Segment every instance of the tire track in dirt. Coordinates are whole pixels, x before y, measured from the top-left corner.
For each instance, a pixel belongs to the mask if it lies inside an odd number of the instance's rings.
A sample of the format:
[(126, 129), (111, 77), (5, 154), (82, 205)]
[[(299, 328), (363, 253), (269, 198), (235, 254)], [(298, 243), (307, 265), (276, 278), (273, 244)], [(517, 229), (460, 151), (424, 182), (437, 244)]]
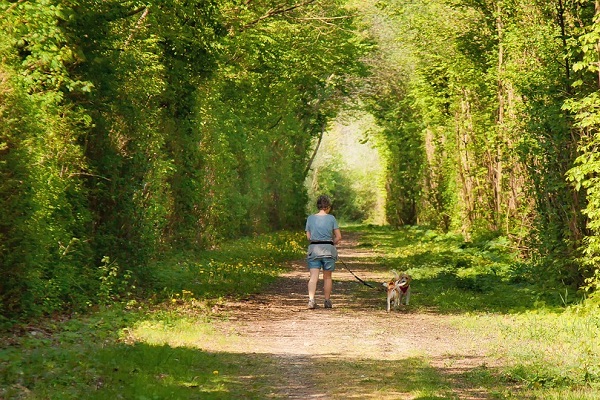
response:
[[(408, 307), (388, 314), (385, 310), (385, 292), (365, 293), (374, 289), (361, 285), (339, 262), (334, 273), (333, 310), (322, 307), (322, 280), (316, 293), (321, 307), (315, 310), (306, 309), (308, 276), (304, 260), (290, 263), (289, 269), (265, 292), (237, 301), (227, 301), (215, 312), (223, 317), (214, 326), (230, 339), (202, 346), (213, 351), (244, 352), (268, 357), (276, 363), (278, 371), (271, 398), (308, 399), (377, 398), (412, 399), (411, 395), (395, 384), (402, 381), (402, 377), (394, 377), (390, 383), (372, 374), (374, 370), (385, 370), (386, 363), (405, 363), (423, 360), (443, 374), (457, 399), (490, 399), (484, 390), (469, 387), (461, 377), (463, 373), (491, 363), (483, 353), (482, 339), (465, 336), (450, 324), (452, 317), (431, 313), (417, 312)], [(358, 248), (358, 235), (345, 235), (344, 245), (339, 246), (340, 255), (353, 272), (368, 282), (382, 282), (389, 278), (389, 272), (375, 264), (376, 252)], [(336, 368), (355, 368), (359, 369), (345, 381), (336, 380), (336, 371), (323, 371), (318, 369)], [(386, 390), (372, 390), (373, 381)], [(413, 292), (412, 300), (418, 302), (418, 292)], [(331, 379), (322, 376), (328, 373)]]

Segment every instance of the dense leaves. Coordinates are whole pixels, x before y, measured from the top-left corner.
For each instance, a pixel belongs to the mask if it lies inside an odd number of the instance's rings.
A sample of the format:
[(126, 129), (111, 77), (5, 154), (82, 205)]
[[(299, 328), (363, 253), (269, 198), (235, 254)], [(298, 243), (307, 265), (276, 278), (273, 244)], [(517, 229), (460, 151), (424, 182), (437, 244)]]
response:
[(306, 196), (303, 184), (313, 136), (335, 115), (349, 84), (349, 76), (365, 73), (359, 60), (366, 49), (341, 1), (218, 1), (208, 0), (135, 2), (85, 0), (1, 2), (0, 127), (0, 207), (1, 313), (7, 319), (93, 304), (118, 295), (117, 287), (145, 288), (156, 279), (148, 265), (172, 247), (200, 249), (218, 245), (221, 239), (285, 228), (299, 228), (304, 217)]
[[(201, 249), (216, 246), (224, 239), (288, 228), (301, 228), (308, 196), (305, 184), (315, 143), (351, 96), (375, 117), (386, 163), (387, 220), (391, 225), (428, 224), (445, 231), (459, 231), (468, 240), (484, 235), (499, 236), (549, 280), (595, 290), (599, 282), (600, 235), (598, 52), (598, 1), (453, 0), (417, 1), (227, 0), (158, 0), (149, 2), (84, 0), (0, 1), (0, 313), (8, 319), (92, 304), (117, 294), (116, 287), (146, 288), (156, 277), (148, 266), (171, 249)], [(368, 218), (369, 191), (357, 192), (333, 161), (321, 175), (320, 189), (332, 192), (346, 220)]]
[(462, 231), (466, 238), (491, 232), (508, 237), (512, 246), (535, 264), (548, 277), (567, 284), (580, 285), (598, 269), (598, 188), (597, 135), (598, 41), (597, 22), (598, 2), (491, 0), (481, 1), (453, 0), (449, 1), (374, 1), (361, 4), (365, 20), (382, 51), (381, 56), (370, 59), (374, 72), (370, 88), (363, 96), (382, 127), (389, 150), (388, 220), (395, 225), (426, 223), (442, 229)]

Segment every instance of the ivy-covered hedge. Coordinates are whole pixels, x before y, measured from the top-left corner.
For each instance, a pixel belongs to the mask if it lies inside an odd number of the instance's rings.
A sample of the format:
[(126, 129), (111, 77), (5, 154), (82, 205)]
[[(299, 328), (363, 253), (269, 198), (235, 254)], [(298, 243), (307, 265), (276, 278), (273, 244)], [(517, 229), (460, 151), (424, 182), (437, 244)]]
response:
[(466, 239), (493, 232), (510, 238), (509, 245), (551, 282), (593, 289), (599, 286), (598, 264), (600, 255), (599, 145), (598, 48), (600, 10), (598, 1), (476, 1), (466, 0), (409, 2), (391, 0), (363, 2), (362, 11), (382, 51), (382, 56), (372, 60), (374, 74), (370, 82), (379, 89), (366, 94), (366, 102), (382, 128), (389, 156), (388, 220), (395, 225), (420, 223), (463, 233)]
[(339, 1), (284, 1), (274, 7), (271, 1), (244, 2), (207, 0), (131, 2), (95, 0), (0, 1), (0, 314), (5, 318), (36, 315), (97, 303), (108, 274), (128, 276), (140, 287), (152, 279), (146, 266), (172, 248), (207, 248), (226, 238), (286, 228), (300, 228), (304, 218), (306, 195), (303, 184), (312, 140), (327, 120), (334, 116), (349, 83), (348, 76), (364, 73), (364, 66), (358, 61), (368, 48)]

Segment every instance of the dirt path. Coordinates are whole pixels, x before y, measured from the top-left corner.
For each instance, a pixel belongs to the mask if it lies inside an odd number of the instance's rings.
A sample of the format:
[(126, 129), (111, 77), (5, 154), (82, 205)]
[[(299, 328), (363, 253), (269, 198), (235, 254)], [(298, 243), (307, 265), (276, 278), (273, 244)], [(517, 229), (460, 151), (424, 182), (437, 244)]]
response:
[[(452, 397), (462, 399), (487, 399), (486, 391), (471, 387), (463, 378), (464, 373), (484, 366), (489, 362), (482, 353), (481, 339), (466, 337), (451, 325), (452, 317), (429, 313), (418, 312), (409, 306), (388, 314), (385, 310), (385, 295), (361, 284), (338, 263), (334, 277), (333, 309), (322, 308), (322, 287), (320, 282), (317, 294), (320, 306), (317, 310), (306, 310), (307, 275), (304, 260), (291, 263), (291, 268), (268, 291), (237, 302), (227, 302), (214, 312), (225, 317), (215, 325), (228, 339), (202, 346), (214, 351), (240, 352), (270, 357), (276, 364), (279, 377), (272, 394), (272, 398), (309, 399), (382, 398), (413, 399), (421, 377), (429, 371), (442, 379)], [(370, 282), (383, 282), (390, 275), (375, 264), (376, 253), (357, 247), (357, 237), (347, 238), (339, 250), (347, 266), (363, 279)], [(418, 292), (413, 291), (413, 303), (418, 303)]]

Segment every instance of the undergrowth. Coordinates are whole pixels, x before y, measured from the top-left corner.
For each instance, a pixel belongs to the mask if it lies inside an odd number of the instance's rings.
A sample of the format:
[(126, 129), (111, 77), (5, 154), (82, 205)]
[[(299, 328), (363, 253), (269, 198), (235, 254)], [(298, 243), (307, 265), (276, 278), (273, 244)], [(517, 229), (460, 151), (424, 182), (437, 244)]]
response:
[(217, 248), (209, 251), (173, 254), (149, 267), (154, 271), (149, 275), (156, 278), (151, 282), (154, 293), (163, 296), (172, 297), (184, 291), (191, 292), (195, 297), (214, 298), (226, 295), (243, 295), (257, 292), (266, 284), (270, 282), (282, 271), (281, 266), (282, 261), (303, 257), (306, 239), (303, 233), (280, 232), (267, 235), (256, 236), (223, 243)]
[(419, 291), (420, 304), (436, 311), (444, 313), (489, 312), (515, 313), (540, 308), (561, 310), (565, 305), (578, 303), (583, 297), (575, 288), (565, 286), (546, 277), (541, 278), (535, 267), (521, 260), (512, 252), (508, 241), (503, 236), (489, 236), (466, 243), (461, 235), (452, 233), (440, 233), (423, 227), (415, 226), (397, 230), (392, 228), (372, 227), (362, 228), (364, 233), (361, 246), (373, 248), (382, 254), (377, 263), (387, 269), (407, 272), (412, 276)]
[[(200, 340), (214, 340), (211, 309), (227, 296), (239, 297), (258, 292), (283, 270), (283, 261), (302, 258), (306, 239), (302, 232), (287, 232), (224, 243), (217, 250), (195, 253), (175, 254), (151, 266), (159, 278), (151, 282), (146, 297), (125, 297), (82, 315), (62, 316), (20, 326), (2, 335), (0, 347), (0, 398), (13, 399), (116, 399), (195, 399), (266, 398), (273, 395), (272, 388), (278, 375), (273, 359), (265, 355), (242, 353), (210, 353), (185, 345)], [(344, 232), (361, 232), (361, 247), (375, 250), (380, 255), (375, 263), (382, 273), (388, 270), (406, 271), (413, 276), (410, 312), (448, 313), (459, 329), (484, 340), (488, 354), (496, 361), (490, 366), (482, 365), (461, 375), (472, 387), (481, 387), (493, 398), (546, 399), (600, 399), (600, 317), (597, 301), (585, 300), (575, 289), (541, 279), (534, 266), (525, 263), (514, 255), (504, 238), (491, 236), (465, 243), (459, 235), (439, 233), (420, 227), (402, 229), (363, 227), (343, 227)], [(107, 282), (107, 296), (125, 288), (117, 275), (109, 275), (116, 282)], [(446, 386), (437, 371), (430, 368), (437, 381), (434, 392)], [(422, 386), (418, 373), (413, 380), (413, 393)], [(379, 387), (381, 381), (370, 379), (359, 384)], [(365, 369), (371, 364), (363, 359), (352, 366)]]
[(226, 243), (211, 251), (173, 254), (150, 267), (161, 273), (144, 292), (147, 297), (117, 296), (116, 288), (128, 291), (130, 282), (116, 274), (106, 274), (107, 296), (113, 302), (99, 308), (91, 308), (88, 313), (58, 316), (13, 327), (11, 331), (3, 333), (0, 342), (0, 399), (181, 399), (266, 398), (270, 390), (265, 377), (256, 373), (258, 364), (267, 372), (271, 367), (268, 358), (235, 354), (214, 354), (158, 342), (150, 344), (132, 341), (130, 337), (132, 326), (168, 326), (183, 331), (181, 327), (193, 324), (193, 334), (210, 329), (211, 309), (224, 296), (238, 297), (258, 292), (282, 271), (284, 261), (302, 257), (306, 237), (301, 233), (281, 232)]
[[(519, 398), (554, 399), (600, 399), (600, 314), (597, 297), (586, 298), (575, 288), (552, 281), (551, 277), (541, 275), (537, 267), (521, 260), (512, 252), (505, 237), (484, 237), (466, 243), (460, 235), (439, 233), (423, 227), (410, 227), (399, 230), (388, 228), (372, 227), (365, 230), (364, 226), (361, 246), (376, 249), (382, 254), (378, 261), (386, 269), (408, 272), (413, 277), (412, 288), (413, 292), (411, 308), (455, 315), (457, 327), (473, 331), (476, 336), (490, 339), (490, 353), (504, 364), (494, 371), (492, 380), (498, 387), (504, 383), (523, 387), (523, 392), (514, 395)], [(483, 386), (494, 386), (489, 382)]]

